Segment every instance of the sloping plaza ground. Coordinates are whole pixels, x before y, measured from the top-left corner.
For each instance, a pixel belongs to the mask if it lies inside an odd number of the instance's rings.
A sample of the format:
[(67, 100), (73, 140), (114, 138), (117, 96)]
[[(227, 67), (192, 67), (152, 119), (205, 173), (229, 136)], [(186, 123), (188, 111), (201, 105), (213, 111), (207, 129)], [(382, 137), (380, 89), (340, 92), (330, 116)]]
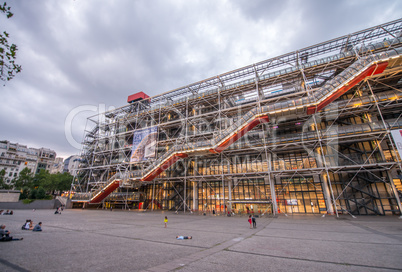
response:
[[(337, 219), (333, 216), (324, 217), (309, 215), (267, 217), (257, 218), (257, 229), (250, 229), (246, 217), (206, 216), (186, 213), (121, 211), (68, 209), (60, 215), (55, 215), (53, 210), (15, 210), (15, 215), (0, 215), (0, 224), (4, 224), (14, 237), (23, 237), (24, 241), (0, 242), (0, 271), (187, 271), (357, 271), (402, 271), (402, 220), (395, 216), (379, 217), (362, 216), (355, 218), (344, 216)], [(39, 221), (43, 221), (43, 233), (20, 230), (26, 219), (32, 219), (35, 224)], [(176, 235), (186, 235), (193, 236), (193, 240), (176, 240)], [(168, 227), (164, 228), (163, 217), (168, 216)]]

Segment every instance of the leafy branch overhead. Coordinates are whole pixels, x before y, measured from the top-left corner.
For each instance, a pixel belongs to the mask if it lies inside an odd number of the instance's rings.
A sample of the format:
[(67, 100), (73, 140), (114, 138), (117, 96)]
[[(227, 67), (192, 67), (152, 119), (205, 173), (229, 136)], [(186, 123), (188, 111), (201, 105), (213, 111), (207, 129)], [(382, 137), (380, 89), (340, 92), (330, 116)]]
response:
[[(3, 81), (7, 81), (11, 80), (14, 76), (22, 70), (21, 66), (15, 63), (16, 55), (18, 49), (14, 43), (10, 45), (8, 41), (9, 35), (6, 31), (2, 31), (4, 32), (0, 34), (0, 79)], [(2, 5), (0, 5), (0, 12), (6, 14), (7, 18), (11, 18), (14, 14), (9, 10), (12, 8), (8, 7), (6, 2)]]

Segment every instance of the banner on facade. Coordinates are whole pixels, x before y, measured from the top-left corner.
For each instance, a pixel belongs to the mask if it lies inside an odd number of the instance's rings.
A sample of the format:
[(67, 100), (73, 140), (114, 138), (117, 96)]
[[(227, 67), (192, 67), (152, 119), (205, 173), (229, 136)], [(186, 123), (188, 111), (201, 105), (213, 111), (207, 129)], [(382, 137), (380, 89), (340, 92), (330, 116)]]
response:
[(157, 138), (158, 126), (147, 128), (135, 131), (133, 135), (133, 140), (132, 151), (130, 159), (130, 162), (138, 162), (147, 160), (155, 158), (156, 154), (155, 152), (156, 150)]
[(298, 200), (296, 199), (288, 199), (290, 200), (286, 200), (286, 204), (288, 205), (297, 206), (298, 204)]
[(396, 130), (392, 130), (391, 133), (392, 136), (395, 144), (399, 153), (401, 159), (402, 157), (402, 129), (398, 129)]

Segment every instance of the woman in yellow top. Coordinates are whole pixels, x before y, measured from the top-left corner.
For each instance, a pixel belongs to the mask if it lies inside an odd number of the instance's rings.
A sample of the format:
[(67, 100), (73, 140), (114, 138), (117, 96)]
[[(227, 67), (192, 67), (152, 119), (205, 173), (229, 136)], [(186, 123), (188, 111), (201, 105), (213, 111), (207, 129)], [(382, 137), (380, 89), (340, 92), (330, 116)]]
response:
[(166, 229), (167, 225), (168, 219), (166, 215), (164, 221), (165, 227)]

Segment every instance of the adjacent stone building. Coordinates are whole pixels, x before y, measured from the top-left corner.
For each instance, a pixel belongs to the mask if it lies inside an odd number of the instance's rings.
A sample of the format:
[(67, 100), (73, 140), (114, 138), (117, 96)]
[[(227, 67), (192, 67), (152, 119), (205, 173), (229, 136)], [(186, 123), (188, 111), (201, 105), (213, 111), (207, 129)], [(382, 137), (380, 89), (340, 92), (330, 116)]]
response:
[(55, 162), (56, 158), (56, 151), (46, 148), (31, 148), (26, 146), (18, 143), (12, 143), (6, 140), (2, 140), (0, 143), (0, 171), (4, 169), (6, 173), (4, 177), (6, 183), (9, 184), (13, 181), (11, 180), (18, 178), (19, 174), (22, 170), (26, 168), (30, 169), (33, 174), (39, 173), (41, 169), (47, 170), (50, 172)]

